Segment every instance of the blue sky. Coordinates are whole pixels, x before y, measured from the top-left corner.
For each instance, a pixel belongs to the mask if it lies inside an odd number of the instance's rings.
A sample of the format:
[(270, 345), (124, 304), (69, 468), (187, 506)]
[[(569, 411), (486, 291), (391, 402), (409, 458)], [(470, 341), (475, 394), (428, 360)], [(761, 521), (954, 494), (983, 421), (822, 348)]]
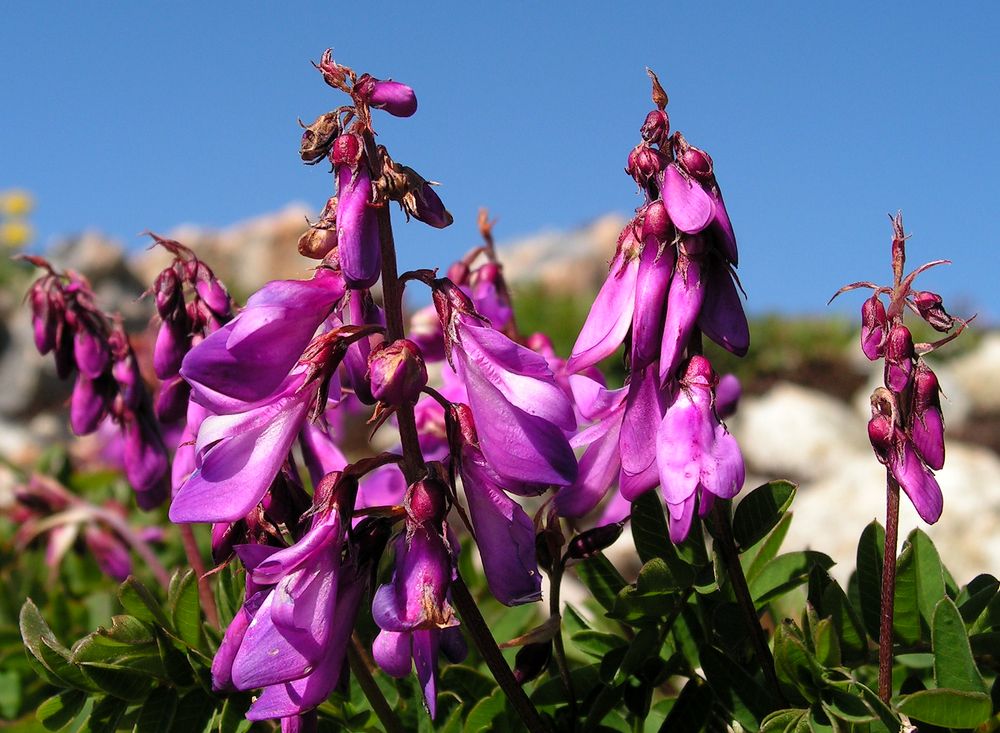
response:
[[(544, 230), (571, 227), (610, 211), (629, 212), (639, 201), (622, 168), (649, 105), (645, 65), (658, 71), (669, 93), (672, 125), (713, 155), (741, 247), (741, 273), (752, 311), (824, 312), (828, 295), (846, 281), (888, 277), (889, 211), (904, 210), (912, 262), (949, 256), (956, 264), (928, 274), (923, 286), (943, 292), (953, 311), (977, 310), (995, 324), (1000, 315), (998, 170), (1000, 102), (1000, 5), (992, 3), (645, 3), (614, 8), (604, 3), (299, 3), (176, 2), (159, 4), (20, 3), (6, 8), (0, 34), (4, 110), (0, 126), (0, 188), (23, 186), (39, 197), (34, 223), (42, 240), (95, 226), (138, 248), (143, 229), (168, 230), (181, 222), (220, 227), (300, 200), (318, 208), (332, 190), (323, 167), (307, 168), (297, 159), (298, 117), (308, 119), (342, 102), (308, 66), (329, 45), (343, 63), (413, 85), (421, 107), (408, 121), (379, 116), (378, 130), (396, 158), (444, 185), (439, 189), (457, 222), (442, 233), (414, 222), (398, 233), (403, 267), (445, 265), (474, 241), (475, 213), (484, 204), (500, 217), (500, 241)], [(859, 296), (836, 308), (858, 309)]]

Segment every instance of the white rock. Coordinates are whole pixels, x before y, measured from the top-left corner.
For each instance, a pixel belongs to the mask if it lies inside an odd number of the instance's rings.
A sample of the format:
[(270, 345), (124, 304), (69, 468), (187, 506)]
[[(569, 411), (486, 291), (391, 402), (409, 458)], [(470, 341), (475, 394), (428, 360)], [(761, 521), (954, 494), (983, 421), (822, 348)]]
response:
[[(937, 376), (942, 389), (941, 402), (946, 427), (954, 428), (964, 425), (972, 412), (977, 406), (966, 389), (963, 381), (958, 378), (951, 363), (943, 364), (934, 360), (928, 360), (929, 365)], [(851, 404), (858, 416), (866, 421), (870, 416), (870, 397), (875, 388), (883, 385), (883, 370), (879, 363), (869, 365), (867, 382), (852, 397)]]
[(995, 411), (1000, 410), (1000, 339), (1000, 332), (993, 332), (984, 336), (982, 340), (975, 349), (953, 360), (951, 366), (956, 380), (969, 396), (972, 403), (981, 411)]
[(865, 449), (868, 445), (865, 422), (857, 417), (846, 404), (822, 393), (789, 383), (779, 383), (763, 396), (745, 398), (736, 417), (728, 425), (739, 442), (748, 465), (754, 472), (773, 478), (814, 479), (827, 475), (855, 451)]

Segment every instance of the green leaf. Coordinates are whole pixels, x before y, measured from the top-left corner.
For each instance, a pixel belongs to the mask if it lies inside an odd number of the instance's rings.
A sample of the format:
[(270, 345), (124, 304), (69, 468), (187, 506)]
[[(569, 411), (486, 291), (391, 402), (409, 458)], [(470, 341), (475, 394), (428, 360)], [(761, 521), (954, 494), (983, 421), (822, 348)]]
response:
[(497, 689), (497, 685), (492, 678), (471, 667), (463, 665), (448, 665), (441, 675), (441, 689), (453, 691), (464, 701), (478, 700), (488, 697)]
[(574, 647), (587, 654), (600, 659), (615, 649), (626, 645), (626, 640), (616, 635), (592, 630), (585, 630), (573, 634), (570, 638)]
[(759, 685), (749, 673), (729, 655), (713, 647), (706, 647), (701, 650), (702, 668), (718, 699), (744, 728), (751, 731), (757, 730), (761, 722), (776, 704), (769, 692)]
[(788, 481), (776, 480), (758, 487), (745, 496), (736, 507), (733, 522), (733, 533), (739, 548), (745, 550), (750, 548), (765, 537), (776, 526), (790, 506), (796, 492), (796, 485)]
[(863, 531), (858, 544), (856, 560), (858, 586), (861, 616), (869, 636), (877, 642), (879, 637), (883, 559), (885, 539), (885, 531), (878, 521), (872, 521)]
[[(565, 691), (562, 681), (557, 675), (546, 680), (537, 686), (530, 696), (531, 701), (537, 706), (555, 705), (565, 703)], [(571, 669), (570, 676), (577, 696), (581, 699), (585, 698), (594, 688), (600, 684), (599, 669), (599, 663)]]
[(80, 667), (72, 663), (70, 651), (58, 641), (32, 601), (27, 599), (21, 609), (19, 620), (20, 629), (25, 647), (29, 652), (51, 676), (52, 681), (60, 686), (80, 689), (91, 692), (100, 690)]
[(185, 571), (177, 571), (171, 579), (168, 592), (168, 605), (173, 623), (180, 638), (193, 648), (198, 648), (203, 640), (198, 590), (195, 574), (191, 568)]
[(823, 675), (824, 671), (806, 645), (801, 633), (789, 619), (778, 626), (774, 639), (775, 670), (779, 679), (797, 688), (808, 701), (814, 702), (817, 696), (816, 689), (823, 685)]
[(252, 722), (244, 717), (252, 702), (252, 696), (248, 694), (242, 695), (231, 695), (226, 699), (218, 718), (218, 733), (245, 733), (252, 727)]
[(938, 602), (933, 613), (932, 638), (932, 649), (934, 653), (934, 670), (935, 682), (939, 688), (949, 688), (967, 692), (979, 692), (986, 693), (987, 689), (974, 660), (964, 624), (958, 609), (952, 600), (946, 597)]
[(740, 561), (748, 581), (753, 580), (760, 572), (778, 553), (790, 526), (792, 519), (792, 513), (788, 512), (782, 516), (774, 529), (762, 540), (752, 547), (742, 552), (740, 556)]
[(917, 583), (917, 598), (920, 614), (928, 629), (932, 628), (933, 618), (938, 601), (945, 596), (945, 584), (943, 568), (939, 555), (930, 538), (921, 529), (914, 529), (910, 534), (907, 540), (914, 549), (914, 557), (915, 575)]
[(168, 679), (176, 685), (183, 686), (190, 686), (194, 681), (194, 675), (189, 661), (185, 654), (177, 649), (172, 640), (162, 633), (156, 633), (156, 639), (157, 649), (162, 667)]
[(57, 731), (68, 725), (78, 714), (82, 709), (87, 700), (87, 693), (77, 690), (71, 690), (60, 693), (46, 700), (39, 705), (36, 711), (36, 717), (47, 730)]
[(896, 707), (902, 713), (918, 721), (947, 728), (973, 728), (986, 721), (991, 716), (992, 706), (989, 695), (983, 693), (965, 692), (948, 689), (932, 689), (915, 692), (900, 699)]
[(170, 730), (178, 707), (179, 699), (177, 692), (173, 688), (165, 687), (159, 687), (150, 693), (141, 707), (136, 722), (133, 733), (166, 733)]
[(607, 685), (601, 688), (596, 697), (590, 704), (583, 727), (583, 733), (592, 733), (612, 710), (622, 701), (624, 694), (624, 685), (620, 683), (615, 685)]
[(654, 558), (643, 565), (637, 577), (636, 586), (637, 592), (643, 595), (662, 594), (671, 593), (682, 589), (686, 586), (677, 581), (666, 562), (660, 558)]
[(593, 595), (596, 601), (607, 610), (611, 610), (614, 606), (619, 593), (626, 585), (625, 580), (614, 566), (602, 553), (598, 554), (582, 562), (576, 566), (577, 573), (581, 580)]
[(835, 685), (825, 690), (822, 694), (822, 706), (829, 715), (837, 719), (852, 723), (865, 723), (876, 719), (876, 715), (869, 709), (860, 693), (854, 689), (855, 685), (848, 685), (847, 690)]
[(193, 731), (201, 731), (213, 716), (216, 703), (216, 699), (201, 689), (195, 689), (182, 696), (178, 702), (170, 733), (187, 733)]
[(926, 638), (923, 632), (919, 603), (919, 594), (917, 569), (913, 544), (907, 542), (898, 558), (894, 599), (893, 630), (896, 638), (906, 644), (915, 644)]
[(114, 733), (118, 726), (128, 706), (125, 701), (111, 696), (106, 696), (95, 704), (86, 724), (81, 733)]
[(859, 663), (867, 660), (868, 648), (866, 634), (859, 615), (841, 587), (824, 569), (814, 566), (809, 578), (808, 601), (815, 608), (818, 615), (832, 619), (841, 651), (846, 661)]
[(960, 612), (964, 621), (968, 624), (975, 622), (1000, 590), (1000, 582), (994, 576), (987, 574), (981, 574), (975, 578), (963, 589), (962, 594), (957, 601)]
[(141, 702), (149, 692), (152, 682), (150, 677), (132, 671), (101, 663), (86, 663), (82, 666), (87, 670), (88, 676), (99, 686), (101, 690), (115, 697), (131, 702)]
[(172, 627), (161, 605), (146, 587), (135, 578), (130, 575), (119, 588), (118, 595), (119, 601), (127, 612), (138, 619), (170, 630)]
[(650, 490), (641, 495), (632, 505), (631, 516), (631, 526), (633, 541), (641, 561), (645, 563), (657, 558), (665, 562), (679, 587), (688, 587), (694, 581), (694, 569), (678, 555), (677, 549), (669, 540), (668, 529), (664, 514), (664, 508), (657, 490)]
[(773, 712), (765, 718), (760, 727), (760, 733), (783, 733), (795, 731), (801, 721), (806, 720), (808, 715), (809, 711), (805, 709), (785, 709)]
[(826, 618), (818, 621), (812, 628), (813, 643), (817, 662), (824, 667), (835, 667), (841, 665), (841, 656), (840, 645), (832, 619)]
[(705, 729), (711, 716), (713, 695), (712, 690), (708, 685), (700, 684), (698, 680), (690, 679), (682, 689), (675, 704), (660, 728), (661, 733), (697, 733)]
[(114, 616), (111, 629), (100, 628), (82, 639), (75, 644), (72, 651), (72, 662), (77, 663), (94, 662), (129, 668), (138, 671), (161, 677), (165, 674), (154, 637), (142, 622), (131, 616)]
[(498, 689), (490, 696), (479, 701), (470, 711), (463, 727), (463, 733), (476, 733), (490, 731), (511, 731), (507, 718), (507, 705), (506, 698), (502, 691)]
[(775, 598), (806, 582), (813, 567), (818, 566), (825, 570), (834, 565), (833, 560), (823, 553), (812, 551), (797, 551), (780, 555), (771, 560), (749, 584), (750, 593), (759, 608)]

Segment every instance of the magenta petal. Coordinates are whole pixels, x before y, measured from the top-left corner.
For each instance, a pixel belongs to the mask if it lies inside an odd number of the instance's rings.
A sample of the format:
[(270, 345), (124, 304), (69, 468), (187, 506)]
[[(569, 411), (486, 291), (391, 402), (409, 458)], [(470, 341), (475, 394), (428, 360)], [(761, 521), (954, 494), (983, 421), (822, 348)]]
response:
[(105, 370), (109, 361), (109, 353), (107, 344), (102, 337), (81, 326), (75, 333), (73, 339), (73, 353), (76, 364), (80, 372), (92, 379), (97, 379)]
[(711, 448), (713, 438), (711, 425), (706, 422), (703, 409), (692, 401), (688, 393), (682, 390), (674, 402), (666, 411), (656, 433), (657, 460), (662, 494), (668, 505), (679, 506), (692, 499), (701, 480), (702, 464)]
[(910, 442), (906, 440), (900, 449), (890, 451), (889, 468), (893, 476), (907, 494), (921, 518), (929, 524), (935, 523), (940, 517), (943, 507), (943, 496), (939, 485), (932, 472), (920, 459)]
[(669, 287), (675, 259), (674, 248), (669, 246), (659, 253), (656, 238), (650, 237), (646, 241), (640, 260), (639, 270), (636, 287), (635, 302), (632, 324), (632, 351), (631, 370), (636, 371), (644, 368), (658, 357), (664, 322), (664, 314)]
[(368, 288), (375, 284), (380, 274), (381, 258), (377, 218), (371, 203), (372, 199), (371, 180), (367, 165), (362, 161), (355, 172), (347, 165), (340, 166), (337, 172), (339, 197), (337, 215), (338, 252), (343, 274), (348, 285), (353, 289)]
[(274, 403), (237, 415), (211, 416), (204, 421), (199, 432), (197, 451), (202, 454), (200, 466), (177, 491), (170, 508), (171, 522), (208, 522), (235, 521), (246, 515), (261, 499), (282, 465), (305, 418), (314, 391), (308, 389), (305, 393), (291, 394)]
[(676, 544), (684, 541), (689, 533), (693, 517), (696, 498), (697, 497), (693, 494), (682, 503), (676, 505), (668, 504), (669, 535), (672, 542)]
[(640, 262), (635, 258), (623, 264), (623, 255), (619, 254), (612, 262), (608, 277), (595, 299), (585, 323), (573, 348), (571, 356), (567, 363), (567, 371), (571, 373), (579, 372), (613, 354), (622, 343), (631, 325), (635, 301), (636, 285)]
[(745, 465), (737, 442), (721, 423), (714, 427), (714, 439), (711, 452), (702, 463), (701, 481), (704, 488), (719, 498), (730, 499), (737, 495), (742, 487), (745, 479)]
[(309, 472), (313, 486), (317, 485), (322, 478), (331, 472), (343, 469), (347, 464), (347, 459), (339, 448), (334, 442), (328, 431), (318, 423), (306, 422), (303, 426), (299, 438), (305, 464)]
[(579, 462), (579, 473), (576, 481), (572, 485), (560, 489), (555, 495), (555, 506), (559, 515), (569, 517), (581, 517), (593, 510), (605, 495), (619, 473), (621, 465), (619, 446), (621, 423), (624, 412), (623, 408), (618, 414), (610, 416), (578, 435), (574, 440), (575, 445), (577, 438), (585, 438), (591, 441)]
[(123, 455), (126, 477), (137, 493), (137, 501), (142, 508), (151, 508), (160, 504), (166, 497), (167, 487), (165, 479), (169, 467), (166, 447), (152, 418), (143, 414), (139, 414), (125, 426)]
[(413, 657), (417, 675), (431, 719), (436, 716), (436, 684), (438, 653), (438, 646), (437, 641), (441, 631), (436, 630), (420, 630), (413, 632), (412, 637)]
[(176, 375), (181, 367), (182, 361), (190, 346), (190, 339), (187, 329), (186, 322), (169, 321), (162, 323), (158, 331), (154, 347), (153, 360), (154, 372), (159, 379), (164, 380)]
[(624, 404), (628, 389), (627, 387), (616, 390), (609, 390), (600, 382), (588, 376), (575, 374), (569, 376), (569, 382), (573, 398), (583, 418), (587, 420), (596, 420), (604, 417)]
[(687, 178), (677, 169), (676, 165), (672, 164), (665, 169), (663, 176), (663, 201), (672, 222), (677, 229), (688, 234), (695, 234), (706, 228), (712, 219), (714, 212), (714, 205), (712, 199), (699, 184)]
[(376, 469), (361, 479), (355, 508), (360, 508), (401, 505), (407, 488), (407, 483), (398, 466), (390, 464)]
[(594, 525), (598, 527), (620, 522), (627, 519), (631, 513), (632, 503), (623, 497), (619, 491), (613, 491)]
[(700, 258), (692, 258), (682, 254), (678, 259), (676, 271), (670, 285), (660, 356), (660, 378), (672, 377), (679, 365), (692, 330), (699, 316), (705, 296), (705, 284), (702, 271), (702, 264)]
[(339, 557), (334, 560), (335, 549), (331, 547), (313, 562), (289, 574), (278, 583), (273, 592), (275, 599), (272, 604), (271, 619), (277, 629), (300, 650), (324, 646), (328, 641), (333, 624), (330, 623), (335, 606)]
[(921, 415), (914, 416), (912, 427), (913, 444), (930, 469), (940, 470), (943, 466), (945, 458), (944, 427), (941, 412), (936, 408), (929, 408)]
[[(662, 418), (662, 406), (656, 365), (654, 364), (632, 376), (621, 429), (620, 452), (623, 472), (632, 475), (642, 474), (656, 461), (657, 451), (653, 437)], [(626, 495), (630, 500), (635, 497)]]
[(467, 386), (470, 406), (474, 414), (481, 448), (491, 466), (501, 476), (529, 483), (568, 485), (577, 477), (577, 461), (562, 430), (547, 421), (529, 414), (513, 406), (500, 391), (475, 368), (465, 368), (460, 359), (456, 364)]
[(382, 109), (397, 117), (408, 117), (414, 114), (417, 108), (417, 101), (413, 89), (407, 85), (390, 80), (379, 80), (374, 82), (368, 101), (371, 107)]
[(227, 628), (224, 636), (211, 664), (212, 685), (214, 691), (230, 691), (236, 689), (232, 681), (232, 665), (242, 643), (250, 623), (267, 596), (267, 592), (259, 592), (247, 598), (242, 607), (238, 610)]
[(373, 643), (372, 652), (373, 657), (378, 666), (390, 676), (396, 678), (406, 677), (412, 669), (411, 650), (411, 634), (407, 632), (394, 632), (382, 630), (377, 636)]
[(500, 602), (509, 606), (538, 601), (541, 597), (541, 578), (535, 557), (535, 534), (532, 522), (522, 508), (493, 483), (481, 462), (485, 460), (479, 452), (471, 448), (464, 451), (461, 466), (462, 480), (478, 547), (491, 593)]
[(714, 237), (714, 241), (717, 248), (732, 265), (738, 265), (738, 251), (734, 231), (720, 191), (716, 191), (710, 194), (714, 203), (714, 216), (710, 226)]
[(107, 405), (99, 380), (92, 380), (81, 371), (77, 377), (71, 397), (70, 406), (70, 425), (75, 435), (86, 435), (96, 430), (107, 412)]
[(704, 300), (697, 321), (698, 325), (710, 339), (737, 356), (744, 356), (748, 351), (750, 339), (748, 322), (733, 278), (726, 265), (714, 259), (707, 267)]
[(297, 648), (275, 626), (271, 617), (271, 610), (276, 594), (272, 591), (263, 602), (248, 627), (232, 665), (232, 681), (237, 689), (245, 690), (282, 683), (302, 677), (309, 673), (321, 657), (323, 650), (319, 647)]
[(458, 331), (461, 342), (460, 358), (467, 371), (477, 370), (515, 407), (568, 431), (575, 429), (576, 421), (571, 402), (555, 382), (555, 378), (544, 356), (517, 344), (503, 334), (489, 327), (462, 320)]

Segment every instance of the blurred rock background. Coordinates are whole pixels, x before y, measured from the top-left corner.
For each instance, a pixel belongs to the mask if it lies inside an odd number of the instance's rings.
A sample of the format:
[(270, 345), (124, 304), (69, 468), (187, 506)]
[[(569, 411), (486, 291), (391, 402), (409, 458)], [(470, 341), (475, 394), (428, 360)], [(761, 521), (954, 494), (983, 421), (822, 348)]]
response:
[[(787, 547), (809, 547), (829, 553), (838, 561), (841, 580), (853, 566), (856, 540), (863, 525), (884, 515), (884, 470), (874, 458), (867, 440), (868, 395), (880, 378), (879, 369), (860, 354), (856, 324), (847, 320), (768, 316), (752, 319), (752, 353), (742, 361), (714, 351), (710, 355), (720, 372), (734, 371), (744, 383), (744, 399), (730, 426), (742, 445), (748, 468), (748, 489), (771, 478), (789, 478), (801, 484)], [(945, 514), (939, 523), (927, 529), (960, 583), (980, 572), (1000, 573), (1000, 332), (977, 323), (932, 361), (943, 387), (948, 453), (945, 468), (937, 474), (945, 495)], [(543, 329), (552, 337), (560, 354), (567, 354), (598, 287), (603, 282), (623, 219), (612, 214), (567, 232), (550, 232), (501, 245), (501, 256), (515, 294), (519, 325), (525, 333)], [(47, 445), (66, 436), (64, 413), (70, 385), (56, 380), (51, 359), (36, 354), (23, 295), (35, 272), (4, 257), (0, 272), (0, 453), (3, 462), (25, 465), (35, 460)], [(314, 213), (299, 205), (219, 231), (186, 227), (163, 233), (190, 246), (216, 271), (240, 302), (266, 280), (305, 276), (314, 262), (297, 255), (296, 242)], [(120, 244), (93, 231), (59, 241), (47, 254), (58, 267), (78, 270), (90, 279), (104, 308), (121, 312), (132, 332), (144, 332), (152, 312), (151, 302), (139, 296), (168, 260), (160, 249), (127, 254)], [(1, 224), (8, 254), (30, 240), (30, 198), (6, 206)], [(904, 500), (900, 532), (902, 538), (919, 520)], [(613, 359), (606, 365), (612, 381), (621, 379), (620, 364)]]

